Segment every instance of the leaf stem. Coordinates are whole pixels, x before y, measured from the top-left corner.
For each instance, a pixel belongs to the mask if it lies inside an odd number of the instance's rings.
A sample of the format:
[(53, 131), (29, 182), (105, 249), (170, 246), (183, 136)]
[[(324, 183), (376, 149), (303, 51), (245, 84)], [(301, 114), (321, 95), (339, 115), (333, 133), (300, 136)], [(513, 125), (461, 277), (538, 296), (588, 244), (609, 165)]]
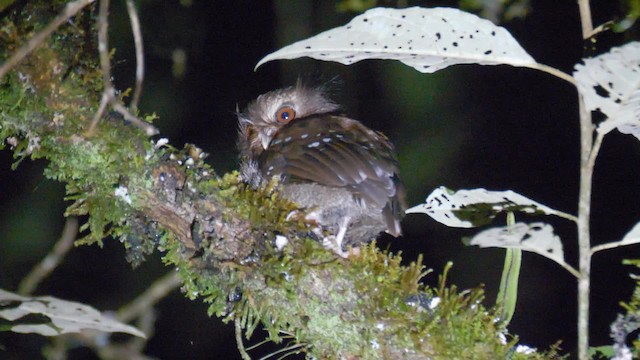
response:
[(596, 246), (595, 246), (591, 249), (591, 253), (592, 255), (600, 251), (607, 250), (619, 247), (631, 245), (638, 244), (640, 243), (640, 238), (636, 238), (638, 239), (628, 240), (622, 240), (603, 244)]
[(531, 69), (542, 71), (545, 72), (570, 83), (575, 86), (577, 85), (575, 78), (571, 75), (564, 72), (558, 69), (544, 64), (538, 63), (528, 65), (524, 66)]
[(576, 223), (578, 222), (578, 217), (575, 216), (571, 214), (556, 210), (553, 211), (555, 211), (554, 215), (572, 221)]

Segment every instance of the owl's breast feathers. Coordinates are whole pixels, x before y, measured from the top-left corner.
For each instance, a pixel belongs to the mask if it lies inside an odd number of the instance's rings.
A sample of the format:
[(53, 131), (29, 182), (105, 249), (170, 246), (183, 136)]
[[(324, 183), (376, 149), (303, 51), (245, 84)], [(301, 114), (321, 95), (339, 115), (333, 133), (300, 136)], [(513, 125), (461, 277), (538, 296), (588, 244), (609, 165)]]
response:
[(279, 129), (267, 148), (259, 157), (259, 167), (264, 177), (280, 175), (284, 183), (297, 183), (314, 182), (321, 185), (347, 189), (353, 194), (354, 199), (367, 209), (380, 211), (388, 233), (398, 237), (401, 233), (399, 221), (406, 207), (404, 188), (398, 177), (398, 164), (394, 154), (393, 146), (383, 134), (367, 128), (355, 120), (340, 116), (325, 114), (296, 119)]

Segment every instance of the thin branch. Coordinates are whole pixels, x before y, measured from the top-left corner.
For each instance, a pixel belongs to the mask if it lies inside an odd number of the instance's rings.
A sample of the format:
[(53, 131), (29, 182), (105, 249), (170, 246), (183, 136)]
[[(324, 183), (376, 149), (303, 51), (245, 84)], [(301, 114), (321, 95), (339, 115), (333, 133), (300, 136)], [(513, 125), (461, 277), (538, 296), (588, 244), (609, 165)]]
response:
[(587, 39), (592, 36), (593, 32), (593, 26), (590, 7), (589, 0), (578, 0), (579, 11), (580, 15), (583, 39)]
[(257, 343), (246, 348), (247, 351), (250, 351), (259, 347), (260, 346), (265, 344), (271, 341), (269, 338), (267, 338)]
[(583, 97), (579, 95), (579, 110), (581, 147), (580, 164), (580, 184), (578, 208), (578, 218), (577, 229), (579, 252), (579, 267), (580, 277), (578, 281), (578, 359), (583, 360), (589, 359), (588, 349), (589, 345), (589, 308), (591, 260), (590, 218), (591, 212), (592, 181), (595, 160), (600, 145), (594, 146), (593, 139), (594, 126), (591, 118), (591, 114), (587, 109)]
[(149, 307), (142, 312), (138, 317), (138, 319), (134, 325), (143, 332), (147, 337), (145, 338), (135, 337), (131, 337), (125, 346), (139, 354), (142, 354), (148, 342), (152, 337), (155, 331), (156, 319), (157, 319), (155, 309), (151, 307)]
[(136, 77), (135, 88), (130, 105), (131, 109), (135, 112), (137, 108), (141, 94), (144, 77), (144, 53), (142, 36), (140, 22), (138, 14), (134, 4), (132, 0), (127, 0), (127, 8), (130, 19), (132, 31), (134, 39), (136, 59)]
[(61, 236), (54, 246), (50, 253), (39, 263), (34, 267), (31, 271), (20, 283), (18, 289), (18, 294), (25, 296), (32, 294), (42, 280), (49, 276), (52, 271), (57, 267), (72, 247), (78, 232), (78, 221), (76, 217), (67, 217)]
[(107, 107), (112, 100), (110, 99), (112, 99), (107, 91), (103, 91), (103, 92), (100, 103), (98, 109), (94, 115), (93, 119), (89, 128), (88, 133), (90, 135), (94, 133), (95, 129), (95, 127), (103, 115)]
[(247, 352), (247, 351), (244, 346), (242, 338), (242, 333), (241, 320), (239, 317), (235, 319), (235, 335), (237, 346), (238, 349), (243, 360), (251, 360), (251, 358)]
[(108, 43), (108, 20), (109, 0), (100, 0), (97, 24), (98, 30), (98, 47), (101, 70), (103, 81), (103, 93), (100, 105), (90, 125), (88, 132), (89, 134), (93, 134), (97, 125), (97, 124), (104, 114), (105, 111), (108, 104), (112, 103), (115, 96), (113, 86), (111, 80), (111, 70), (110, 57)]
[[(111, 78), (111, 68), (110, 55), (108, 43), (108, 27), (109, 5), (110, 0), (100, 0), (98, 19), (98, 48), (104, 89), (100, 105), (94, 116), (87, 132), (89, 136), (94, 133), (99, 120), (103, 117), (108, 105), (112, 105), (115, 111), (121, 114), (127, 121), (144, 130), (148, 137), (160, 133), (155, 127), (132, 114), (125, 106), (121, 104), (115, 96), (115, 90)], [(140, 41), (141, 47), (141, 35), (139, 40), (136, 40), (136, 28), (133, 24), (134, 34), (134, 41), (136, 41), (136, 54), (139, 66), (142, 55), (138, 56), (139, 51), (137, 41)], [(138, 87), (138, 80), (142, 81), (137, 69), (136, 82), (136, 91), (141, 91), (141, 82)], [(137, 29), (139, 33), (139, 21)], [(132, 25), (134, 22), (132, 16)]]
[(604, 137), (603, 133), (597, 132), (593, 140), (594, 127), (591, 116), (591, 112), (587, 110), (583, 97), (579, 95), (579, 105), (581, 140), (580, 186), (578, 210), (579, 216), (578, 226), (579, 262), (580, 277), (578, 281), (578, 359), (583, 360), (589, 359), (588, 351), (589, 347), (590, 277), (591, 267), (591, 258), (595, 250), (591, 248), (590, 229), (591, 200), (592, 194), (593, 176), (596, 160)]
[(67, 4), (62, 12), (55, 18), (41, 31), (35, 35), (24, 45), (19, 49), (8, 59), (0, 66), (0, 80), (15, 66), (20, 62), (41, 44), (58, 28), (64, 23), (77, 14), (82, 9), (96, 0), (77, 0)]
[[(269, 358), (279, 354), (297, 349), (300, 350), (304, 348), (306, 346), (303, 344), (293, 344), (295, 345), (287, 346), (279, 350), (273, 352), (259, 359), (260, 360), (265, 360)], [(287, 357), (288, 355), (290, 353), (287, 353)]]
[(120, 308), (117, 312), (116, 317), (119, 321), (128, 322), (142, 314), (149, 308), (150, 308), (161, 299), (168, 295), (172, 291), (181, 285), (181, 281), (175, 272), (170, 272), (154, 282), (146, 291), (128, 304)]
[(119, 102), (115, 102), (113, 105), (114, 110), (121, 114), (125, 120), (129, 121), (138, 127), (144, 130), (147, 136), (152, 136), (157, 134), (160, 132), (154, 126), (149, 123), (142, 120), (136, 116), (132, 114), (126, 107)]

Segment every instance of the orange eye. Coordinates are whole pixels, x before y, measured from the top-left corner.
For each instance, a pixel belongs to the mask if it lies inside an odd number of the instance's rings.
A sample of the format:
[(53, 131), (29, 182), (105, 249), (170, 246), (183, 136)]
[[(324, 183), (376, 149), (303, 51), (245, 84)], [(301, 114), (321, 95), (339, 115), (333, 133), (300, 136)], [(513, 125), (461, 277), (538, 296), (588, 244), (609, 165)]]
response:
[(288, 106), (282, 106), (276, 113), (276, 120), (281, 123), (287, 123), (292, 120), (295, 119), (295, 115), (296, 115), (295, 111), (292, 107)]

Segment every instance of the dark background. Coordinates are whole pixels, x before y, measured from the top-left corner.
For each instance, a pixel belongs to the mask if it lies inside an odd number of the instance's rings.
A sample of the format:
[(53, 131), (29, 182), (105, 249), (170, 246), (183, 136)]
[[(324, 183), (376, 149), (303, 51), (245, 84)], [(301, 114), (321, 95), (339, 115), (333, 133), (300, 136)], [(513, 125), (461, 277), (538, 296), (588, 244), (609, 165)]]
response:
[[(554, 208), (573, 213), (577, 212), (579, 137), (576, 90), (566, 82), (541, 72), (505, 66), (455, 66), (433, 74), (421, 74), (394, 61), (364, 61), (348, 67), (309, 59), (272, 62), (252, 71), (259, 59), (282, 46), (347, 22), (356, 14), (335, 12), (335, 1), (139, 1), (145, 49), (147, 74), (140, 109), (160, 115), (157, 126), (176, 148), (187, 142), (196, 144), (210, 154), (209, 161), (220, 175), (237, 167), (235, 105), (243, 107), (258, 94), (293, 83), (299, 77), (319, 82), (337, 78), (337, 97), (349, 115), (388, 135), (396, 145), (411, 206), (422, 202), (433, 189), (441, 185), (454, 189), (482, 187), (494, 190), (512, 190)], [(15, 171), (10, 171), (11, 152), (0, 152), (0, 289), (15, 290), (21, 278), (46, 254), (61, 232), (65, 206), (63, 185), (43, 178), (41, 162), (25, 162)], [(88, 303), (102, 310), (117, 309), (144, 290), (156, 278), (167, 271), (156, 254), (134, 271), (124, 259), (124, 250), (118, 241), (107, 239), (104, 247), (77, 247), (35, 293)], [(576, 280), (565, 270), (538, 255), (525, 253), (521, 275), (518, 308), (509, 329), (525, 344), (544, 348), (561, 339), (563, 351), (576, 352)], [(478, 230), (449, 229), (425, 216), (409, 215), (403, 220), (404, 238), (382, 241), (410, 261), (423, 253), (426, 265), (436, 271), (424, 279), (432, 286), (447, 260), (455, 262), (449, 281), (464, 289), (484, 284), (488, 305), (493, 304), (499, 283), (504, 250), (467, 248), (459, 240)], [(613, 132), (606, 138), (598, 161), (594, 181), (592, 230), (594, 244), (620, 239), (640, 218), (640, 173), (636, 164), (640, 156), (640, 145), (634, 137)], [(637, 37), (637, 28), (624, 35), (603, 35), (584, 51), (576, 1), (532, 1), (529, 15), (502, 23), (537, 61), (570, 73), (583, 54), (599, 53)], [(163, 359), (238, 359), (232, 326), (206, 316), (206, 304), (188, 300), (177, 291), (158, 305), (156, 331), (145, 353)], [(627, 273), (633, 269), (620, 265), (623, 258), (637, 258), (640, 254), (638, 247), (626, 247), (594, 256), (590, 335), (593, 345), (608, 344), (609, 325), (621, 309), (618, 302), (629, 298), (634, 286)], [(133, 86), (135, 63), (132, 38), (123, 1), (114, 1), (111, 13), (111, 45), (116, 48), (113, 74), (120, 90)], [(0, 334), (0, 358), (37, 358), (43, 339), (36, 335)], [(568, 261), (577, 267), (575, 226), (563, 220), (551, 217), (542, 220), (551, 223), (563, 240)], [(594, 25), (624, 16), (623, 7), (614, 1), (592, 1)], [(178, 50), (187, 55), (183, 72), (176, 71), (173, 57)], [(279, 347), (265, 345), (250, 353), (257, 358)], [(411, 4), (456, 6), (456, 2), (412, 1)], [(90, 356), (84, 351), (74, 351), (75, 358)], [(249, 343), (259, 342), (264, 334), (257, 333)], [(396, 1), (380, 1), (385, 5), (397, 5)]]

